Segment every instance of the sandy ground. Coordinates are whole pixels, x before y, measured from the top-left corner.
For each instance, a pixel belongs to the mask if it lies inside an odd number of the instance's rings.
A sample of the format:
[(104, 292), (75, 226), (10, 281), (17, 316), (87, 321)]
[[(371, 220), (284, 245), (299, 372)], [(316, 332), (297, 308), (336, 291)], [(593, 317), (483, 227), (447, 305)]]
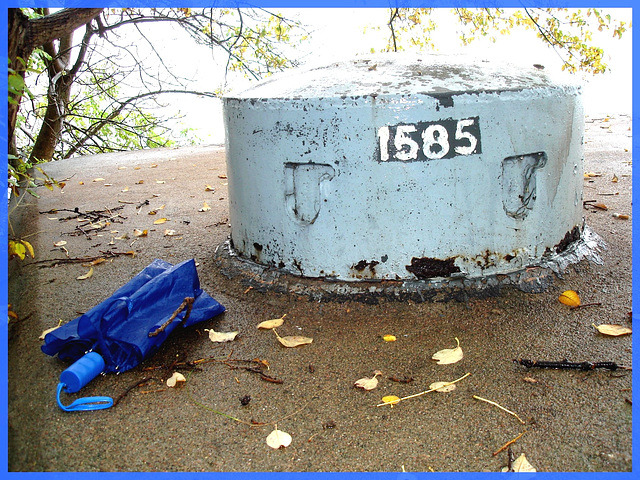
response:
[[(40, 199), (26, 198), (17, 206), (12, 204), (10, 220), (15, 234), (32, 242), (37, 258), (9, 263), (9, 301), (20, 318), (10, 321), (8, 341), (8, 471), (498, 471), (508, 463), (508, 452), (492, 453), (522, 433), (511, 447), (514, 458), (523, 454), (538, 471), (632, 471), (632, 372), (525, 369), (512, 359), (632, 362), (632, 336), (610, 337), (597, 333), (592, 324), (631, 325), (632, 277), (632, 221), (615, 218), (612, 213), (631, 214), (631, 117), (586, 119), (585, 169), (601, 175), (585, 181), (585, 199), (607, 204), (609, 211), (584, 209), (587, 222), (607, 243), (602, 266), (582, 261), (541, 294), (529, 294), (507, 287), (497, 296), (460, 302), (319, 302), (302, 295), (248, 289), (242, 278), (225, 276), (214, 252), (229, 236), (224, 150), (212, 147), (149, 151), (78, 158), (47, 165), (46, 172), (67, 184), (63, 191), (39, 189)], [(173, 334), (157, 354), (127, 373), (97, 377), (78, 394), (65, 394), (64, 400), (93, 395), (123, 396), (114, 408), (95, 412), (65, 413), (55, 403), (55, 388), (65, 363), (41, 353), (39, 335), (45, 329), (70, 320), (102, 301), (157, 257), (173, 263), (195, 257), (203, 289), (228, 308), (224, 315)], [(258, 322), (287, 315), (279, 334), (313, 337), (313, 344), (284, 349), (270, 331), (256, 330)], [(119, 255), (95, 266), (92, 278), (76, 280), (89, 269), (79, 263), (51, 265), (68, 256), (53, 244), (64, 239), (69, 258), (100, 257), (108, 251), (135, 251), (135, 256)], [(117, 215), (106, 229), (80, 233), (74, 211), (108, 210)], [(469, 372), (452, 393), (432, 392), (391, 406), (377, 407), (385, 395), (407, 396), (427, 390), (431, 382), (456, 380)], [(585, 302), (601, 302), (600, 306), (571, 310), (557, 301), (560, 291), (575, 289)], [(437, 365), (430, 357), (438, 350), (454, 347), (458, 338), (465, 357), (455, 364)], [(265, 442), (274, 425), (293, 436), (291, 446), (274, 451)], [(204, 329), (241, 332), (233, 342), (213, 345)], [(378, 388), (369, 391), (353, 388), (354, 381), (371, 375), (380, 369)], [(177, 369), (189, 378), (182, 389), (167, 388), (164, 382)], [(238, 366), (259, 366), (275, 383)], [(195, 370), (179, 363), (212, 357)], [(478, 400), (473, 395), (492, 400), (520, 417)], [(134, 238), (133, 229), (148, 229), (147, 237)], [(396, 342), (384, 342), (384, 334), (396, 335)], [(169, 219), (165, 225), (152, 224), (160, 216)], [(174, 229), (177, 235), (163, 236), (164, 229)], [(199, 212), (205, 201), (212, 210)], [(162, 207), (154, 217), (147, 212)], [(125, 232), (129, 239), (115, 240)]]

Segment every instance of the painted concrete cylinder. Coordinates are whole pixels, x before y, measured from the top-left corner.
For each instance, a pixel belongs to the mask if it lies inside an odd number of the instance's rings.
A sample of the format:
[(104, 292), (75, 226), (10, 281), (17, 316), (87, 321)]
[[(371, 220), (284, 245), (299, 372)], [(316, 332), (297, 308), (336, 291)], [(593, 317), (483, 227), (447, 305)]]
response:
[(441, 277), (480, 277), (517, 271), (558, 254), (582, 235), (583, 139), (584, 120), (580, 85), (554, 79), (534, 65), (527, 69), (457, 56), (392, 54), (362, 57), (318, 68), (297, 70), (262, 81), (250, 89), (224, 97), (232, 248), (242, 257), (297, 275), (345, 280), (388, 279), (423, 280)]

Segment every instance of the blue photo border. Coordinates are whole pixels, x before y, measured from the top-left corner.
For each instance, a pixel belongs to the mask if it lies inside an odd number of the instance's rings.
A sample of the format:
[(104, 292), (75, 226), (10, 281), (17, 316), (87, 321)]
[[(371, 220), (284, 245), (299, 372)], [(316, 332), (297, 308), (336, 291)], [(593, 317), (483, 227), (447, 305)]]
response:
[[(593, 6), (604, 8), (632, 8), (632, 23), (640, 26), (640, 5), (638, 0), (599, 0), (595, 1), (575, 0), (556, 1), (506, 0), (483, 1), (453, 0), (426, 1), (408, 0), (262, 0), (244, 1), (160, 0), (155, 2), (144, 0), (118, 1), (78, 0), (51, 0), (47, 1), (33, 0), (7, 0), (7, 7), (45, 7), (58, 8), (81, 7), (141, 7), (145, 6), (168, 7), (176, 6), (203, 7), (209, 6), (228, 7), (328, 8), (419, 7), (457, 7), (461, 6), (514, 8), (531, 7), (554, 7), (583, 8)], [(127, 475), (127, 479), (147, 478), (151, 475), (174, 479), (214, 476), (223, 480), (253, 480), (260, 476), (261, 480), (286, 480), (319, 475), (328, 480), (357, 480), (361, 479), (375, 480), (382, 479), (415, 480), (423, 478), (447, 478), (452, 475), (479, 478), (493, 478), (497, 475), (518, 475), (518, 479), (539, 476), (549, 479), (575, 480), (588, 478), (632, 478), (633, 472), (609, 473), (550, 473), (520, 474), (480, 473), (291, 473), (147, 473), (140, 472), (128, 473), (40, 473), (8, 472), (7, 477), (20, 478), (24, 476), (51, 479), (68, 479), (70, 475), (74, 478), (112, 479)], [(8, 438), (8, 391), (7, 387), (8, 369), (7, 355), (8, 329), (5, 323), (0, 331), (0, 345), (2, 350), (4, 381), (0, 382), (2, 435), (0, 455), (0, 472), (7, 472), (8, 468), (7, 442)], [(640, 152), (640, 119), (637, 113), (640, 109), (640, 99), (633, 95), (633, 157)], [(0, 101), (0, 146), (7, 159), (7, 104)], [(0, 24), (0, 49), (3, 65), (7, 63), (7, 8), (3, 8)], [(7, 216), (9, 211), (3, 208), (0, 223), (0, 240), (6, 253), (8, 231)], [(640, 35), (632, 35), (633, 77), (638, 79), (639, 67), (635, 60), (640, 50)], [(3, 74), (0, 78), (0, 90), (7, 92), (7, 77)], [(637, 431), (637, 407), (633, 406), (632, 428)], [(0, 192), (7, 192), (7, 180), (0, 175)], [(8, 305), (7, 284), (1, 291), (3, 305)], [(633, 222), (633, 237), (638, 238), (640, 227), (639, 222)], [(0, 279), (8, 278), (7, 262), (1, 262), (5, 275), (0, 274)], [(632, 262), (633, 278), (637, 278), (638, 270), (637, 262)], [(633, 304), (638, 305), (638, 291), (633, 287)], [(633, 441), (633, 458), (637, 458), (638, 444)], [(632, 196), (633, 204), (639, 204), (635, 187)], [(633, 167), (633, 178), (639, 174), (637, 161)], [(634, 242), (633, 253), (634, 259), (638, 251)], [(636, 341), (631, 342), (635, 352)], [(633, 379), (636, 384), (637, 376), (634, 372)], [(633, 318), (638, 322), (638, 316), (634, 313)]]

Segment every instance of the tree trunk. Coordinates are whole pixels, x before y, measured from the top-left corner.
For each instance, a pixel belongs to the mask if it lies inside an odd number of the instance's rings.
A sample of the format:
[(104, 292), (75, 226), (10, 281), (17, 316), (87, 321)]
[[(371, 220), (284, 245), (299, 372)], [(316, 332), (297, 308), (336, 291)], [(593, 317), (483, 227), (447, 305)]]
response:
[[(49, 86), (47, 96), (47, 107), (41, 128), (38, 135), (30, 156), (30, 161), (51, 161), (62, 130), (62, 126), (69, 102), (71, 86), (74, 79), (74, 75), (65, 73), (66, 68), (60, 69), (55, 67), (55, 58), (48, 67), (49, 79)], [(67, 64), (63, 64), (65, 68)]]
[[(79, 27), (88, 23), (102, 12), (103, 8), (74, 8), (64, 9), (50, 15), (34, 19), (28, 19), (19, 8), (8, 8), (8, 57), (11, 67), (24, 79), (27, 64), (30, 56), (35, 48), (53, 40), (70, 34)], [(13, 95), (13, 101), (8, 102), (8, 135), (9, 153), (16, 155), (14, 134), (19, 106), (22, 95)]]

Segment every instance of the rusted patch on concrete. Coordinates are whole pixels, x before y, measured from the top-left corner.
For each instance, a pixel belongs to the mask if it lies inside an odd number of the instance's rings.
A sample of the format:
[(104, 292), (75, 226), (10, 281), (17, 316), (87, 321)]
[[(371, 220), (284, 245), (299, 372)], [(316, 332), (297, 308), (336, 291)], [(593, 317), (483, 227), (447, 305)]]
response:
[(460, 273), (460, 268), (454, 265), (455, 257), (450, 258), (443, 260), (426, 257), (419, 258), (413, 257), (411, 261), (411, 265), (406, 266), (407, 271), (415, 275), (417, 278), (422, 280), (437, 277), (450, 277), (452, 273)]
[(581, 230), (579, 226), (575, 226), (572, 230), (568, 231), (562, 241), (557, 244), (554, 248), (556, 253), (561, 253), (565, 251), (569, 246), (581, 238)]

